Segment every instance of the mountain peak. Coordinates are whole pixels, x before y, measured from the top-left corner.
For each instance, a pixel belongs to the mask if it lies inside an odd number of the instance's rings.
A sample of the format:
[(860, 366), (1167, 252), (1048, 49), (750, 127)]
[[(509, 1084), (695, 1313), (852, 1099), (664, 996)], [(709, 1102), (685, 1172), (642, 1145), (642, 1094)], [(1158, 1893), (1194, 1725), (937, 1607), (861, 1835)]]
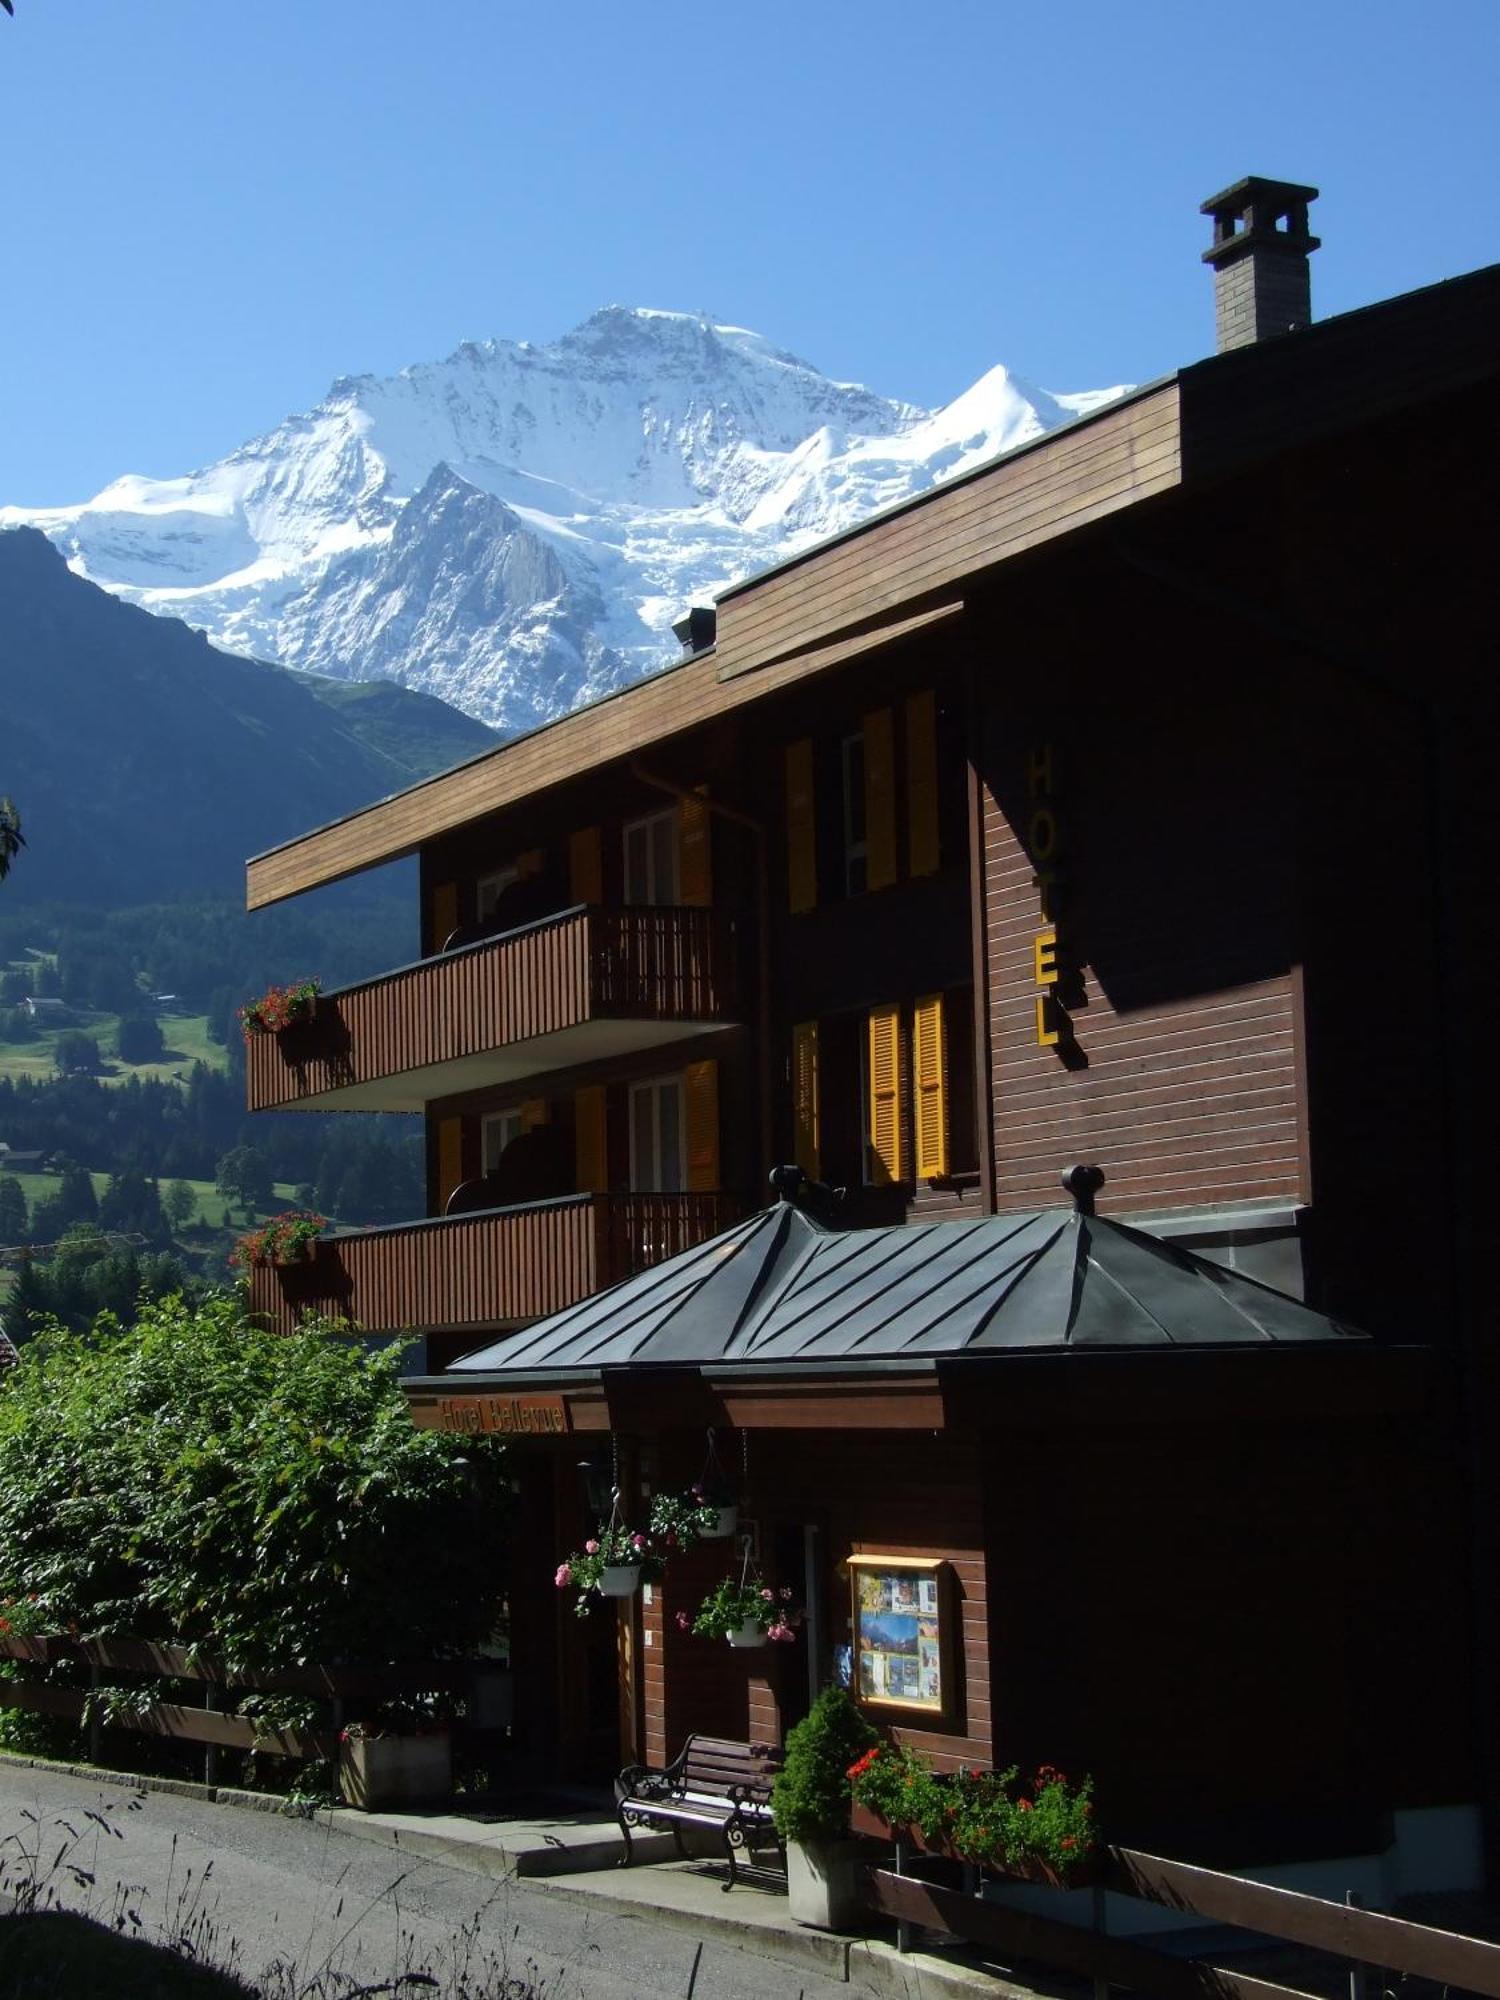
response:
[(1111, 392), (1057, 398), (996, 367), (942, 410), (930, 411), (830, 377), (758, 333), (705, 312), (608, 304), (553, 341), (465, 340), (444, 359), (336, 380), (322, 403), (184, 479), (121, 479), (83, 505), (40, 512), (0, 507), (0, 523), (39, 526), (82, 574), (143, 608), (184, 618), (226, 648), (337, 676), (376, 674), (439, 695), (498, 727), (527, 726), (660, 667), (675, 655), (671, 619), (739, 578), (1069, 419)]

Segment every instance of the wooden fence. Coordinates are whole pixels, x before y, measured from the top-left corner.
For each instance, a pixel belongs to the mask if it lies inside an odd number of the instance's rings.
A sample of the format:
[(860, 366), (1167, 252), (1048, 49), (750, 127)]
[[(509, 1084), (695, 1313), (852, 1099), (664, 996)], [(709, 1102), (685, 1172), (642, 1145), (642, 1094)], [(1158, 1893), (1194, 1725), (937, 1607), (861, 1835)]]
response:
[[(209, 1656), (178, 1645), (127, 1638), (0, 1637), (0, 1658), (40, 1665), (69, 1663), (88, 1668), (89, 1688), (0, 1678), (0, 1705), (70, 1720), (89, 1730), (91, 1759), (97, 1761), (102, 1730), (116, 1727), (205, 1745), (206, 1782), (215, 1782), (217, 1750), (229, 1748), (304, 1760), (336, 1758), (345, 1703), (369, 1703), (416, 1690), (468, 1692), (478, 1670), (473, 1662), (411, 1663), (375, 1668), (317, 1665), (266, 1671), (230, 1668)], [(233, 1691), (317, 1697), (330, 1705), (330, 1728), (274, 1730), (253, 1718), (224, 1712), (224, 1696)], [(108, 1675), (117, 1673), (202, 1686), (202, 1706), (159, 1700), (144, 1686), (139, 1703), (113, 1699), (107, 1714), (99, 1696)]]
[(1094, 1890), (1094, 1928), (1005, 1906), (934, 1880), (884, 1868), (866, 1870), (866, 1895), (871, 1910), (896, 1920), (903, 1949), (914, 1926), (946, 1931), (1002, 1956), (1007, 1964), (1022, 1962), (1092, 1980), (1097, 1995), (1114, 1986), (1166, 2000), (1310, 2000), (1304, 1990), (1160, 1950), (1141, 1940), (1112, 1937), (1102, 1927), (1106, 1889), (1276, 1941), (1329, 1955), (1357, 1969), (1377, 1969), (1500, 2000), (1500, 1944), (1129, 1849), (1107, 1847)]

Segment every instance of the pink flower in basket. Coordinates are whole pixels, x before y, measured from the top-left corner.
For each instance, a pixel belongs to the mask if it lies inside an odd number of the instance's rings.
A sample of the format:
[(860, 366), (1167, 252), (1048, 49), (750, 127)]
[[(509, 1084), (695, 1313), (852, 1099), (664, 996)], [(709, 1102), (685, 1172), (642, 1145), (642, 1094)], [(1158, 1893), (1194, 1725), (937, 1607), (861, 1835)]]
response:
[(572, 1581), (572, 1574), (570, 1566), (566, 1562), (559, 1565), (556, 1571), (554, 1579), (555, 1586), (560, 1589), (568, 1587)]

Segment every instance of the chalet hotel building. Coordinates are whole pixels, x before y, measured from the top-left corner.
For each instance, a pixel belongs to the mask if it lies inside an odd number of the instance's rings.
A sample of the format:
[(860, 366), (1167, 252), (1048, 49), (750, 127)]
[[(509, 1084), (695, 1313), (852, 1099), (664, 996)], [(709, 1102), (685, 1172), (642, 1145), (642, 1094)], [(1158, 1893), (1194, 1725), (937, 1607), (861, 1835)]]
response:
[[(1112, 1832), (1222, 1864), (1360, 1862), (1373, 1893), (1478, 1883), (1495, 1840), (1496, 1335), (1481, 1264), (1479, 1152), (1489, 951), (1500, 268), (1314, 324), (1309, 307), (1308, 188), (1251, 179), (1207, 203), (1220, 350), (745, 582), (682, 620), (683, 659), (662, 674), (249, 863), (252, 908), (412, 853), (420, 858), (423, 958), (320, 1000), (313, 1021), (251, 1045), (251, 1107), (421, 1111), (428, 1131), (427, 1217), (329, 1238), (308, 1266), (255, 1271), (254, 1306), (282, 1326), (309, 1308), (426, 1340), (410, 1392), (418, 1422), (514, 1430), (522, 1521), (511, 1569), (516, 1728), (540, 1769), (592, 1776), (673, 1754), (691, 1729), (773, 1741), (835, 1673), (938, 1759), (1092, 1769)], [(808, 1606), (796, 1645), (737, 1652), (678, 1628), (723, 1560), (700, 1546), (649, 1592), (575, 1621), (551, 1577), (613, 1477), (631, 1510), (698, 1473), (711, 1429), (766, 1567)], [(942, 1686), (926, 1704), (862, 1685), (849, 1559), (929, 1562), (943, 1577)]]

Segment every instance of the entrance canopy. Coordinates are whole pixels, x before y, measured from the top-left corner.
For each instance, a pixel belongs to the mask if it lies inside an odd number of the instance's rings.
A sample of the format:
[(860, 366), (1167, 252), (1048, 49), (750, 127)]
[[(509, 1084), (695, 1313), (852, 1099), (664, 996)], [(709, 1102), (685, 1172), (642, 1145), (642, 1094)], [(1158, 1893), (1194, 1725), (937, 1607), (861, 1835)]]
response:
[(1254, 1347), (1360, 1340), (1353, 1330), (1287, 1296), (1158, 1238), (1098, 1215), (1070, 1208), (937, 1223), (839, 1231), (825, 1226), (784, 1200), (703, 1244), (455, 1362), (449, 1373), (553, 1375), (657, 1366), (706, 1369), (813, 1364), (890, 1366), (1036, 1350)]

